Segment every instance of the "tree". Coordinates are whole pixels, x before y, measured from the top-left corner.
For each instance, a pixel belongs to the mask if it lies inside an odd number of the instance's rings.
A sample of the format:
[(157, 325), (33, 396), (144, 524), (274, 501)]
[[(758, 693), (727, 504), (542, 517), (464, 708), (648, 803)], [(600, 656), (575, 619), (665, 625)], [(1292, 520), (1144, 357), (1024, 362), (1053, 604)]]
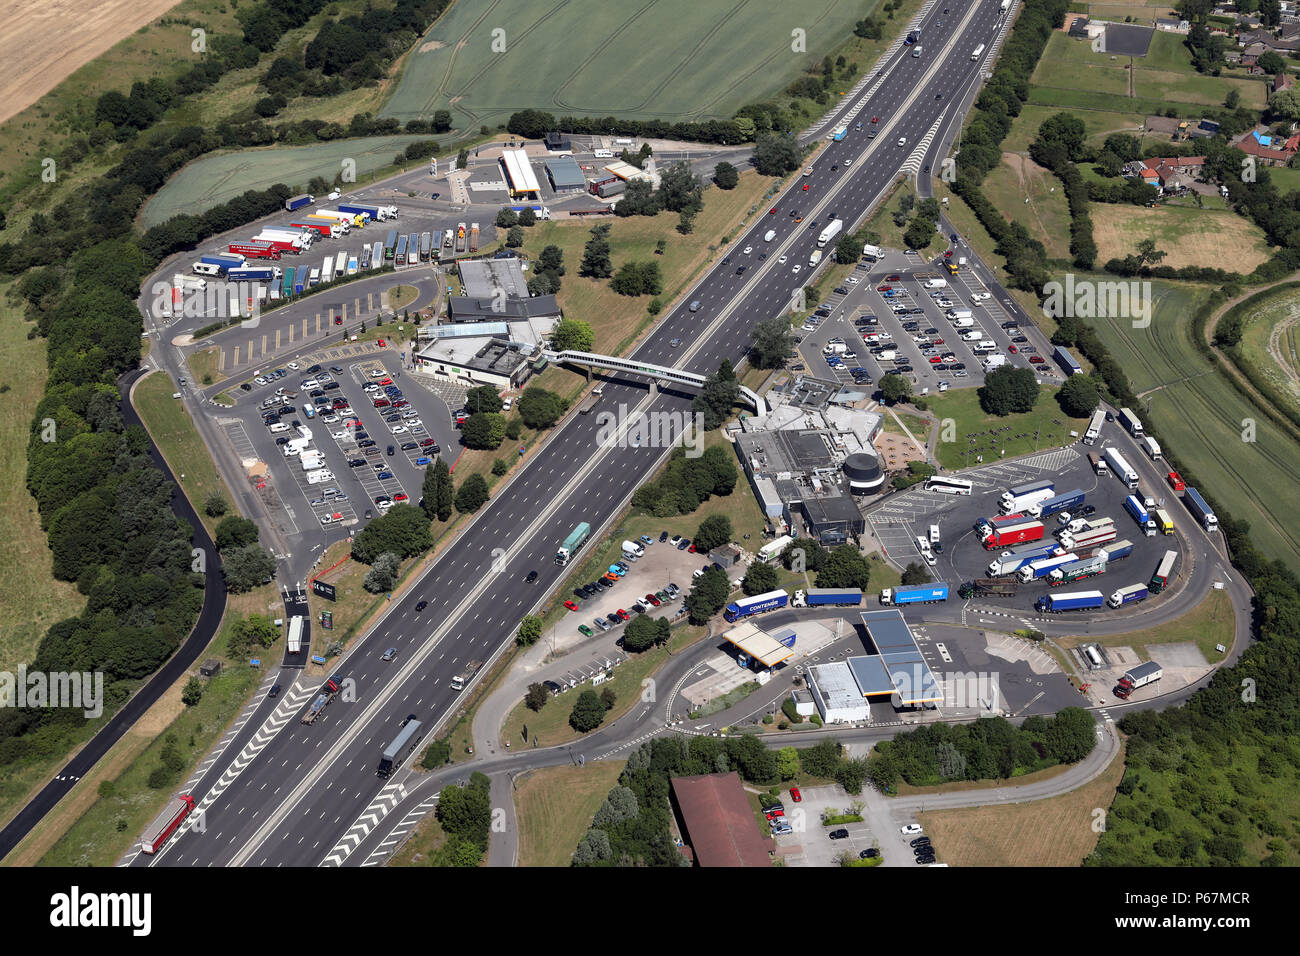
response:
[(910, 562), (904, 570), (901, 576), (901, 585), (908, 586), (929, 583), (931, 579), (930, 575), (924, 566), (916, 562)]
[(382, 593), (390, 591), (396, 583), (400, 561), (397, 555), (391, 552), (384, 552), (377, 556), (366, 575), (363, 582), (363, 588), (371, 593)]
[(689, 619), (692, 624), (703, 625), (726, 604), (730, 593), (730, 583), (726, 574), (723, 570), (710, 566), (695, 582), (685, 601), (689, 614)]
[(936, 233), (934, 223), (927, 219), (917, 216), (912, 219), (904, 233), (903, 239), (908, 248), (921, 251), (929, 247), (934, 240)]
[(644, 178), (629, 182), (614, 208), (615, 214), (620, 217), (641, 216), (653, 216), (658, 214), (662, 208), (660, 195), (655, 192), (652, 183)]
[(1015, 413), (1026, 413), (1032, 410), (1037, 400), (1039, 388), (1033, 369), (1001, 366), (986, 375), (985, 384), (978, 389), (979, 404), (986, 413), (1002, 417)]
[(697, 551), (704, 554), (729, 542), (733, 535), (733, 531), (730, 519), (727, 515), (713, 515), (706, 518), (700, 523), (693, 542)]
[(815, 572), (821, 569), (829, 555), (829, 551), (816, 539), (808, 538), (800, 538), (787, 545), (781, 554), (781, 560), (784, 567), (797, 573), (803, 573), (807, 571)]
[[(445, 521), (450, 516), (451, 504), (451, 480), (446, 463), (439, 457), (427, 466), (423, 477), (421, 507), (429, 521), (436, 519)], [(445, 516), (442, 512), (444, 504), (446, 511)]]
[(505, 417), (499, 413), (478, 412), (470, 415), (462, 427), (462, 438), (468, 448), (482, 450), (494, 450), (500, 446), (505, 437)]
[(580, 733), (586, 733), (598, 727), (604, 720), (606, 709), (600, 697), (594, 690), (589, 689), (583, 691), (579, 696), (569, 717), (569, 723), (572, 728)]
[(797, 141), (792, 136), (778, 135), (765, 135), (757, 138), (753, 153), (755, 167), (760, 174), (767, 176), (783, 176), (799, 167), (802, 157)]
[(844, 544), (837, 547), (830, 552), (822, 568), (816, 575), (817, 587), (846, 588), (859, 588), (865, 591), (869, 588), (870, 564), (853, 544)]
[(184, 687), (182, 694), (182, 701), (188, 707), (196, 706), (202, 699), (204, 687), (202, 683), (197, 676), (192, 676)]
[(1240, 105), (1240, 93), (1237, 88), (1233, 87), (1228, 92), (1224, 101), (1224, 105), (1226, 109), (1235, 111)]
[(1279, 54), (1271, 50), (1268, 50), (1258, 56), (1257, 65), (1262, 71), (1271, 76), (1285, 73), (1286, 69), (1285, 63)]
[(1076, 162), (1084, 158), (1087, 152), (1086, 139), (1086, 128), (1082, 120), (1073, 114), (1066, 112), (1059, 112), (1045, 119), (1039, 126), (1037, 140), (1044, 145), (1058, 145), (1064, 148), (1069, 159)]
[(531, 206), (526, 206), (518, 213), (518, 225), (522, 227), (531, 227), (535, 225), (537, 221), (537, 217), (535, 212)]
[(522, 246), (525, 240), (525, 234), (523, 228), (519, 226), (513, 226), (508, 230), (505, 245), (510, 248), (518, 248)]
[(694, 175), (686, 163), (680, 161), (671, 164), (660, 172), (660, 187), (658, 193), (660, 203), (663, 208), (669, 211), (682, 213), (686, 211), (696, 212), (702, 207), (702, 184), (698, 176)]
[(840, 236), (835, 245), (835, 258), (838, 263), (847, 263), (856, 261), (862, 253), (863, 242), (859, 236), (851, 233), (845, 233)]
[(647, 262), (630, 261), (622, 265), (610, 282), (610, 287), (621, 295), (629, 296), (656, 295), (663, 291), (662, 278), (658, 262), (652, 260)]
[(583, 257), (579, 270), (579, 276), (597, 278), (609, 278), (613, 273), (610, 246), (607, 237), (609, 224), (602, 224), (592, 228), (591, 237), (585, 245)]
[(429, 521), (423, 511), (408, 504), (396, 504), (387, 512), (369, 523), (354, 537), (351, 554), (354, 560), (371, 565), (382, 553), (391, 552), (404, 559), (421, 554), (432, 546), (432, 534)]
[(433, 463), (437, 476), (436, 507), (436, 516), (441, 522), (449, 520), (452, 509), (454, 494), (453, 482), (446, 462), (439, 457)]
[(257, 525), (251, 520), (235, 515), (231, 515), (222, 519), (216, 526), (214, 540), (218, 550), (223, 552), (230, 548), (237, 548), (256, 543), (259, 537)]
[(629, 622), (624, 629), (623, 642), (624, 649), (632, 653), (640, 653), (656, 645), (663, 644), (669, 640), (671, 633), (669, 621), (665, 617), (651, 618), (646, 615), (638, 615)]
[(798, 752), (794, 746), (787, 746), (779, 749), (776, 754), (777, 764), (777, 773), (782, 780), (790, 780), (797, 776), (800, 769), (800, 760)]
[(563, 252), (561, 248), (552, 244), (543, 248), (538, 258), (537, 268), (540, 272), (557, 276), (563, 276), (566, 270), (563, 261)]
[(756, 368), (771, 369), (783, 367), (795, 343), (789, 322), (785, 318), (778, 316), (758, 322), (751, 333), (750, 361)]
[(252, 614), (236, 621), (233, 626), (229, 643), (232, 654), (236, 656), (271, 647), (280, 635), (280, 631), (266, 614)]
[(688, 235), (693, 232), (695, 212), (690, 209), (683, 209), (679, 215), (679, 221), (676, 227), (677, 231), (683, 235)]
[(585, 321), (575, 319), (563, 318), (552, 328), (551, 339), (552, 345), (556, 350), (591, 351), (594, 344), (594, 333), (592, 327)]
[(542, 633), (542, 619), (534, 615), (528, 615), (523, 618), (518, 629), (516, 640), (520, 646), (531, 646), (539, 639)]
[(733, 165), (724, 161), (719, 163), (715, 166), (714, 177), (714, 182), (721, 190), (730, 190), (736, 188), (739, 182), (739, 173)]
[(503, 207), (498, 213), (495, 220), (495, 225), (499, 228), (504, 229), (508, 229), (514, 226), (518, 223), (518, 218), (515, 212), (509, 207)]
[(489, 490), (485, 478), (480, 474), (471, 474), (462, 484), (455, 495), (455, 504), (456, 510), (463, 514), (476, 512), (489, 499)]
[(495, 386), (485, 385), (469, 389), (466, 393), (465, 406), (471, 414), (481, 412), (501, 412), (502, 400)]
[(742, 590), (748, 597), (776, 589), (779, 584), (779, 576), (774, 567), (761, 561), (755, 561), (748, 568), (742, 580)]
[(907, 401), (911, 398), (912, 388), (910, 381), (904, 375), (886, 375), (881, 378), (880, 387), (882, 398), (886, 404), (892, 405)]
[(739, 397), (739, 386), (728, 361), (724, 359), (717, 373), (709, 373), (701, 391), (693, 401), (693, 409), (703, 414), (705, 431), (717, 429), (730, 415), (732, 409)]
[(275, 559), (257, 543), (237, 547), (232, 547), (222, 551), (222, 561), (226, 586), (231, 593), (244, 593), (262, 585), (273, 578), (276, 568)]
[(559, 395), (537, 386), (529, 386), (520, 397), (517, 406), (524, 424), (530, 429), (539, 430), (553, 426), (565, 412), (566, 403)]
[(210, 517), (219, 517), (225, 514), (228, 510), (228, 504), (220, 493), (214, 492), (207, 497), (204, 507), (205, 513)]
[(1069, 377), (1057, 392), (1056, 398), (1063, 412), (1071, 418), (1082, 418), (1091, 416), (1100, 403), (1100, 393), (1095, 383), (1088, 376), (1077, 374)]
[(540, 683), (536, 682), (529, 684), (525, 698), (525, 703), (527, 707), (535, 712), (539, 712), (549, 700), (550, 694), (546, 687)]
[(1155, 240), (1151, 238), (1147, 238), (1139, 241), (1137, 245), (1137, 255), (1140, 262), (1144, 264), (1156, 265), (1166, 257), (1166, 252), (1157, 250)]

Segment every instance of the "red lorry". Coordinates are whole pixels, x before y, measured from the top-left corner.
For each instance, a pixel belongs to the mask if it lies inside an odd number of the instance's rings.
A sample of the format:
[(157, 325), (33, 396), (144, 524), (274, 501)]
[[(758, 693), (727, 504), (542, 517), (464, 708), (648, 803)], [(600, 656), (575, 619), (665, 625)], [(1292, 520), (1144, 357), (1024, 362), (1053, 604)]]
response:
[(293, 221), (290, 225), (296, 228), (300, 228), (309, 229), (317, 233), (325, 238), (331, 238), (332, 234), (330, 225), (322, 222), (308, 222), (305, 218), (301, 221)]
[(1042, 522), (1025, 518), (1012, 522), (1004, 522), (993, 524), (982, 542), (986, 550), (1002, 549), (1013, 545), (1043, 540), (1045, 529)]
[(266, 241), (249, 240), (249, 241), (235, 242), (228, 244), (228, 251), (232, 253), (241, 254), (249, 258), (260, 259), (278, 259), (281, 255), (272, 242)]
[(167, 841), (194, 808), (195, 802), (191, 795), (183, 794), (172, 798), (164, 809), (145, 831), (142, 840), (142, 851), (147, 854), (155, 854)]

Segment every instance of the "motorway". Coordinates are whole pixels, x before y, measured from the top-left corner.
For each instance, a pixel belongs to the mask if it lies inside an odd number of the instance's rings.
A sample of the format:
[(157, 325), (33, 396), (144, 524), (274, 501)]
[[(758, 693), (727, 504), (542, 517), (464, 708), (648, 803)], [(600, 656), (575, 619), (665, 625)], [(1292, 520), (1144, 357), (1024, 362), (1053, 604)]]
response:
[[(409, 591), (430, 601), (424, 613), (413, 612), (414, 598), (401, 601), (360, 641), (337, 669), (356, 692), (332, 705), (324, 719), (306, 727), (295, 719), (305, 702), (296, 688), (260, 709), (265, 715), (289, 713), (268, 741), (250, 719), (247, 745), (255, 753), (220, 776), (204, 777), (194, 794), (205, 806), (205, 833), (187, 831), (151, 862), (156, 865), (314, 865), (323, 860), (382, 791), (374, 770), (380, 752), (409, 712), (434, 725), (456, 706), (447, 679), (471, 659), (489, 659), (511, 640), (515, 625), (562, 576), (551, 560), (558, 540), (581, 520), (601, 528), (618, 514), (634, 490), (670, 452), (666, 447), (601, 448), (596, 439), (602, 415), (570, 418)], [(868, 90), (865, 108), (855, 97), (840, 116), (867, 110), (882, 117), (878, 138), (853, 133), (816, 156), (813, 175), (799, 179), (777, 203), (778, 214), (760, 218), (737, 242), (758, 244), (768, 228), (778, 231), (768, 260), (742, 277), (720, 263), (699, 282), (635, 352), (634, 356), (707, 374), (724, 358), (741, 360), (751, 327), (789, 299), (805, 282), (776, 263), (780, 253), (805, 262), (816, 236), (786, 214), (793, 205), (814, 219), (833, 209), (848, 223), (859, 222), (892, 185), (902, 165), (924, 158), (925, 149), (912, 149), (961, 119), (948, 104), (973, 92), (982, 63), (970, 61), (970, 51), (982, 43), (992, 47), (1003, 26), (996, 0), (985, 0), (945, 16), (938, 5), (921, 14), (926, 55), (915, 59), (897, 46)], [(665, 390), (652, 396), (642, 382), (615, 381), (607, 384), (600, 411), (620, 409), (624, 427), (644, 411), (689, 416), (691, 395)], [(384, 664), (378, 657), (390, 645), (399, 649), (397, 660)], [(853, 166), (830, 170), (837, 157), (853, 156)], [(541, 582), (524, 584), (528, 571), (539, 570)], [(693, 314), (683, 304), (696, 298), (704, 305)], [(682, 338), (687, 347), (671, 350), (672, 338)]]

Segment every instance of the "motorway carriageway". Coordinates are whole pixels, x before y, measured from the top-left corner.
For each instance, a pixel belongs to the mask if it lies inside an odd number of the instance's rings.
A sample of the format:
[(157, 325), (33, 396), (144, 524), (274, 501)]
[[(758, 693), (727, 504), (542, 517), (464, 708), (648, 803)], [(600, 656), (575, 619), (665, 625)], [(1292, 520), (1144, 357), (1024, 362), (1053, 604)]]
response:
[[(356, 702), (335, 701), (320, 721), (305, 727), (293, 716), (207, 807), (205, 834), (186, 832), (152, 860), (136, 858), (136, 865), (313, 865), (319, 863), (382, 789), (374, 770), (381, 752), (408, 713), (435, 724), (457, 703), (448, 679), (469, 660), (489, 658), (512, 637), (516, 625), (564, 575), (552, 562), (557, 543), (581, 520), (598, 528), (615, 517), (634, 491), (668, 454), (662, 447), (600, 449), (596, 443), (603, 415), (571, 417), (517, 477), (498, 490), (473, 523), (335, 670), (356, 683)], [(761, 214), (732, 248), (766, 249), (770, 258), (736, 277), (734, 263), (715, 266), (660, 324), (634, 356), (703, 373), (714, 371), (723, 357), (739, 361), (754, 324), (775, 314), (808, 276), (787, 271), (795, 262), (806, 263), (820, 229), (808, 228), (832, 210), (851, 225), (890, 187), (902, 162), (943, 111), (950, 92), (976, 73), (969, 51), (992, 40), (1000, 25), (996, 0), (944, 16), (936, 5), (921, 28), (927, 55), (913, 59), (905, 46), (894, 53), (885, 79), (860, 116), (881, 115), (880, 134), (873, 140), (851, 129), (846, 141), (823, 148), (811, 177), (798, 177), (777, 204), (777, 215)], [(644, 382), (610, 381), (596, 412), (618, 409), (689, 415), (692, 394), (665, 390), (651, 397)], [(848, 154), (855, 157), (852, 167), (832, 173), (830, 166)], [(388, 646), (400, 651), (391, 664), (378, 659)], [(786, 213), (799, 207), (806, 221), (797, 225)], [(672, 350), (667, 343), (678, 336), (691, 345)], [(536, 584), (523, 583), (530, 569), (541, 572)], [(761, 237), (772, 228), (780, 237), (769, 245)], [(691, 314), (686, 304), (698, 298), (704, 306)], [(421, 598), (430, 602), (423, 614), (412, 609)], [(212, 785), (206, 780), (194, 793), (200, 799)], [(930, 71), (944, 47), (947, 62)], [(908, 138), (906, 150), (895, 146), (900, 134)], [(775, 261), (782, 252), (790, 257), (785, 267)]]

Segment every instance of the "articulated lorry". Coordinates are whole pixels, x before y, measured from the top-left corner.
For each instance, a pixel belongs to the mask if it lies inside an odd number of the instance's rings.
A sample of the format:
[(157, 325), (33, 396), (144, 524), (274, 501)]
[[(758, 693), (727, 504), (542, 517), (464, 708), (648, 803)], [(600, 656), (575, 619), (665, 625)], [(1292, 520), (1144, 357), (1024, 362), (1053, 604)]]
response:
[(287, 211), (294, 211), (303, 207), (310, 205), (314, 202), (314, 196), (307, 194), (302, 194), (286, 200), (283, 207)]
[(1131, 668), (1121, 677), (1114, 690), (1115, 695), (1121, 699), (1128, 699), (1132, 692), (1137, 689), (1160, 680), (1162, 676), (1162, 667), (1154, 661), (1148, 661)]
[(342, 212), (356, 214), (366, 214), (371, 221), (385, 221), (397, 218), (398, 212), (397, 207), (391, 205), (385, 206), (351, 203), (340, 203), (338, 209)]
[(949, 584), (942, 582), (928, 584), (907, 586), (890, 589), (883, 589), (880, 593), (880, 604), (888, 606), (897, 606), (926, 603), (939, 603), (947, 600), (949, 595)]
[(1124, 507), (1142, 529), (1146, 536), (1154, 536), (1157, 532), (1156, 523), (1144, 505), (1143, 501), (1134, 495), (1128, 495), (1124, 502)]
[(1195, 487), (1187, 486), (1184, 492), (1183, 500), (1186, 507), (1201, 524), (1208, 533), (1217, 530), (1217, 517)]
[(820, 249), (824, 248), (839, 234), (843, 227), (842, 220), (835, 218), (830, 220), (817, 239), (817, 247)]
[(1055, 541), (1043, 540), (1038, 542), (1017, 547), (1004, 552), (992, 561), (987, 568), (987, 574), (991, 578), (1012, 574), (1025, 565), (1041, 558), (1064, 552)]
[(988, 533), (980, 538), (986, 550), (1006, 548), (1010, 545), (1040, 540), (1044, 537), (1044, 526), (1041, 521), (1025, 518), (1017, 521), (991, 526)]
[(1014, 597), (1018, 590), (1018, 583), (1013, 580), (999, 580), (991, 578), (981, 578), (962, 584), (958, 592), (959, 596), (964, 600), (980, 597), (1001, 598)]
[(1134, 584), (1119, 589), (1110, 596), (1107, 604), (1112, 608), (1118, 608), (1125, 605), (1139, 602), (1149, 597), (1149, 588), (1143, 584)]
[(1104, 457), (1112, 472), (1131, 490), (1135, 490), (1138, 485), (1138, 475), (1123, 456), (1114, 446), (1106, 448)]
[(141, 850), (146, 854), (153, 855), (160, 849), (194, 809), (195, 801), (191, 795), (183, 794), (172, 798), (160, 813), (145, 830), (141, 842)]
[(1026, 510), (1031, 517), (1040, 518), (1045, 518), (1061, 512), (1072, 512), (1085, 501), (1085, 492), (1079, 488), (1071, 491), (1056, 495), (1041, 502), (1030, 506)]
[(1126, 539), (1124, 540), (1110, 543), (1097, 549), (1096, 554), (1105, 556), (1108, 563), (1116, 561), (1127, 557), (1131, 555), (1134, 547), (1133, 543)]
[(765, 593), (741, 599), (729, 604), (724, 611), (724, 617), (726, 621), (733, 622), (750, 616), (786, 606), (789, 602), (789, 596), (785, 590), (774, 590)]
[(339, 679), (331, 676), (326, 681), (322, 688), (322, 692), (316, 697), (301, 718), (301, 723), (309, 725), (313, 724), (338, 693), (341, 686)]
[(1107, 567), (1107, 560), (1104, 555), (1095, 555), (1053, 569), (1048, 575), (1048, 583), (1050, 587), (1054, 587), (1075, 582), (1093, 576), (1104, 573)]
[(463, 690), (476, 673), (482, 668), (482, 661), (476, 660), (470, 662), (462, 671), (451, 678), (450, 685), (452, 689), (458, 692)]
[(1035, 605), (1037, 611), (1047, 613), (1059, 613), (1069, 611), (1101, 608), (1105, 603), (1105, 599), (1101, 591), (1069, 592), (1071, 593), (1050, 592), (1044, 595)]
[(1036, 560), (1025, 565), (1016, 572), (1018, 580), (1022, 583), (1026, 583), (1045, 578), (1055, 569), (1075, 562), (1079, 560), (1078, 555), (1071, 553), (1065, 553)]
[(795, 590), (791, 604), (795, 607), (830, 606), (860, 606), (863, 599), (863, 592), (857, 588), (811, 588), (807, 590)]
[(586, 522), (582, 522), (565, 538), (562, 544), (556, 551), (555, 564), (563, 566), (567, 564), (572, 556), (585, 542), (589, 538), (591, 531), (590, 525)]

